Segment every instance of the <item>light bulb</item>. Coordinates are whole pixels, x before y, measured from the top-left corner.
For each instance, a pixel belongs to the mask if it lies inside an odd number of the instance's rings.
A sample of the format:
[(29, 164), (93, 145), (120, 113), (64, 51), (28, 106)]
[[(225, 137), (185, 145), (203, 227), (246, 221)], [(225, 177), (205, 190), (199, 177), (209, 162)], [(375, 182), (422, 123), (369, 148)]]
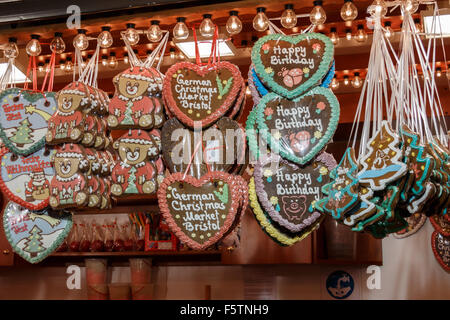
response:
[(262, 32), (266, 30), (268, 28), (269, 24), (269, 20), (265, 14), (265, 10), (267, 10), (263, 7), (258, 7), (257, 9), (257, 13), (253, 20), (253, 26), (256, 31)]
[(125, 33), (125, 35), (130, 45), (136, 45), (139, 41), (140, 36), (139, 35), (138, 31), (135, 28), (135, 24), (131, 23), (127, 23), (126, 25), (127, 29)]
[(44, 70), (44, 65), (41, 61), (38, 65), (38, 70), (39, 72), (43, 72)]
[(344, 77), (344, 81), (343, 82), (345, 86), (346, 84), (346, 86), (350, 83), (349, 78), (346, 74)]
[(156, 20), (152, 20), (151, 23), (150, 27), (147, 33), (147, 37), (149, 41), (154, 42), (160, 42), (163, 36), (162, 30), (161, 30), (159, 25), (160, 21)]
[(322, 7), (322, 0), (316, 0), (313, 2), (314, 6), (310, 14), (310, 20), (313, 25), (323, 25), (326, 20), (326, 14), (323, 8)]
[(358, 13), (357, 7), (354, 5), (353, 0), (345, 0), (340, 12), (341, 16), (341, 18), (345, 21), (353, 21), (357, 17)]
[(361, 24), (357, 26), (357, 31), (355, 35), (355, 37), (356, 41), (361, 42), (365, 42), (367, 39), (367, 34), (364, 30), (364, 26)]
[(179, 52), (178, 57), (179, 60), (184, 60), (185, 58), (184, 54), (181, 52)]
[(230, 15), (228, 19), (226, 24), (226, 28), (227, 32), (231, 35), (235, 35), (241, 32), (242, 30), (242, 23), (238, 16), (238, 11), (230, 11), (229, 13)]
[(106, 55), (102, 55), (102, 59), (101, 61), (102, 65), (106, 67), (108, 64), (108, 56)]
[(419, 2), (416, 0), (406, 0), (403, 5), (404, 9), (410, 13), (411, 14), (415, 13), (417, 10), (419, 6)]
[(60, 60), (60, 68), (61, 70), (65, 70), (65, 61), (64, 60)]
[(85, 50), (88, 48), (89, 44), (88, 38), (87, 38), (85, 29), (77, 29), (78, 33), (75, 37), (73, 41), (73, 45), (81, 51)]
[(175, 49), (174, 48), (170, 48), (169, 53), (170, 51), (170, 57), (171, 59), (175, 59), (176, 57)]
[(352, 38), (352, 33), (351, 29), (347, 28), (349, 29), (346, 29), (346, 39), (350, 41)]
[(111, 69), (115, 69), (118, 65), (118, 63), (115, 52), (110, 52), (110, 56), (108, 61), (108, 65)]
[(333, 90), (337, 90), (338, 89), (340, 84), (336, 77), (336, 75), (335, 75), (331, 82), (331, 87)]
[(184, 17), (178, 17), (177, 19), (177, 23), (174, 28), (173, 31), (173, 35), (175, 39), (180, 40), (184, 40), (188, 38), (189, 36), (189, 30), (186, 25), (185, 22), (186, 18)]
[(31, 40), (27, 43), (26, 47), (26, 51), (29, 56), (39, 56), (42, 50), (39, 40), (40, 36), (35, 34), (32, 34), (31, 36)]
[(296, 14), (293, 9), (293, 4), (287, 4), (286, 3), (284, 12), (282, 13), (281, 20), (281, 25), (285, 28), (290, 29), (296, 26), (297, 22), (297, 19)]
[(51, 41), (50, 46), (51, 51), (57, 54), (60, 54), (64, 52), (66, 47), (66, 46), (62, 38), (62, 33), (60, 32), (55, 32), (55, 36), (53, 40)]
[(436, 69), (436, 77), (441, 77), (442, 73), (442, 69), (439, 67), (437, 68)]
[(82, 68), (85, 68), (87, 63), (84, 61), (82, 61), (80, 65), (81, 65)]
[(245, 90), (246, 95), (251, 95), (251, 91), (248, 85), (246, 87), (246, 92)]
[(385, 16), (387, 12), (387, 8), (384, 1), (382, 0), (374, 0), (370, 7), (369, 5), (368, 11), (371, 15), (383, 17)]
[(351, 83), (354, 88), (359, 88), (361, 87), (363, 82), (361, 78), (360, 77), (359, 72), (355, 72), (354, 75), (354, 77)]
[(147, 50), (146, 53), (146, 57), (149, 58), (152, 52), (152, 50)]
[(128, 53), (125, 53), (124, 55), (123, 62), (126, 64), (130, 63), (129, 62), (129, 58)]
[(72, 72), (73, 70), (73, 65), (71, 56), (66, 58), (65, 69), (63, 69), (67, 72)]
[(331, 27), (330, 30), (330, 35), (329, 37), (333, 44), (336, 45), (338, 44), (340, 39), (339, 38), (338, 34), (337, 33), (337, 29), (335, 27)]
[(420, 18), (415, 18), (414, 21), (416, 33), (417, 32), (419, 33), (422, 32), (422, 27), (421, 23)]
[(11, 59), (15, 58), (19, 55), (19, 51), (17, 45), (17, 38), (13, 37), (10, 37), (7, 44), (4, 49), (4, 54), (6, 58)]
[(46, 72), (49, 72), (50, 70), (50, 61), (51, 60), (47, 59), (45, 60), (45, 64), (44, 68)]
[(384, 25), (385, 25), (385, 28), (384, 33), (386, 37), (386, 38), (390, 39), (389, 38), (393, 37), (395, 33), (393, 29), (391, 27), (391, 23), (390, 21), (386, 21)]
[(99, 35), (97, 39), (101, 48), (110, 48), (113, 43), (113, 38), (110, 32), (111, 28), (112, 27), (107, 26), (103, 26), (102, 28), (102, 32)]
[(211, 19), (212, 15), (210, 14), (204, 14), (203, 17), (203, 19), (200, 25), (199, 30), (201, 35), (205, 37), (212, 37), (214, 34), (215, 28), (214, 24)]

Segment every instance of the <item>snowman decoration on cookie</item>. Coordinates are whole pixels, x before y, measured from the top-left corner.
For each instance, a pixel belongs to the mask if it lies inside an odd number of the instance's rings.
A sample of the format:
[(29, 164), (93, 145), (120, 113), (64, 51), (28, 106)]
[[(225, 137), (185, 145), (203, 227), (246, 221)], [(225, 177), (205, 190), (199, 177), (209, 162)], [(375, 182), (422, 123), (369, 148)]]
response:
[(154, 104), (150, 95), (157, 90), (162, 84), (158, 84), (150, 70), (144, 68), (134, 67), (126, 70), (120, 73), (114, 77), (115, 93), (109, 104), (109, 115), (107, 119), (109, 127), (113, 129), (126, 128), (136, 128), (149, 129), (153, 127), (154, 121), (152, 113)]
[(142, 130), (128, 130), (130, 131), (114, 142), (113, 146), (118, 152), (120, 160), (113, 168), (111, 177), (112, 183), (111, 192), (116, 196), (120, 196), (124, 194), (150, 194), (156, 192), (156, 177), (157, 171), (150, 160), (156, 158), (159, 154), (159, 147), (150, 134)]

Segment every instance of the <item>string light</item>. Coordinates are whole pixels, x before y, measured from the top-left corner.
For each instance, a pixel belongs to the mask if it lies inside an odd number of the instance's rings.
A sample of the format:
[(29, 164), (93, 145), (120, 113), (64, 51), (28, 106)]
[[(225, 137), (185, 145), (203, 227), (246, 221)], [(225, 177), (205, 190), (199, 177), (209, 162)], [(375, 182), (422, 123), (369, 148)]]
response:
[(262, 7), (258, 7), (257, 9), (257, 13), (253, 20), (253, 26), (256, 31), (263, 32), (268, 28), (269, 24), (269, 20), (265, 14), (266, 8)]
[(100, 45), (100, 47), (105, 49), (111, 47), (113, 43), (113, 38), (110, 32), (111, 28), (112, 27), (106, 26), (101, 27), (102, 31), (97, 38)]
[(442, 69), (439, 67), (437, 67), (436, 70), (436, 77), (441, 77), (442, 73)]
[(347, 75), (344, 76), (344, 81), (343, 82), (345, 86), (346, 84), (346, 86), (350, 83), (349, 78), (349, 76)]
[(18, 56), (19, 52), (17, 45), (17, 38), (13, 37), (10, 37), (8, 40), (8, 44), (6, 45), (4, 50), (4, 54), (6, 58), (11, 59), (15, 58)]
[(331, 82), (331, 87), (333, 90), (337, 90), (338, 89), (340, 84), (338, 80), (337, 81), (337, 77), (335, 74)]
[(108, 64), (108, 56), (106, 55), (102, 55), (102, 57), (101, 62), (104, 67), (106, 67)]
[(44, 67), (46, 72), (49, 72), (50, 70), (50, 59), (46, 59), (45, 61), (45, 65)]
[(180, 40), (184, 40), (188, 38), (189, 34), (189, 30), (186, 25), (185, 22), (186, 18), (184, 17), (178, 17), (177, 19), (177, 23), (174, 28), (173, 31), (173, 35), (175, 39)]
[(147, 50), (146, 53), (147, 58), (149, 58), (152, 52), (152, 50)]
[(393, 37), (395, 33), (393, 29), (391, 27), (391, 23), (390, 21), (386, 21), (384, 25), (385, 27), (384, 33), (386, 37), (386, 38), (390, 39), (389, 38)]
[(114, 52), (110, 52), (110, 56), (108, 61), (108, 65), (111, 69), (115, 69), (118, 65), (118, 62), (116, 57), (116, 53)]
[(152, 42), (158, 42), (162, 40), (163, 35), (162, 31), (159, 26), (160, 22), (159, 20), (152, 20), (150, 23), (150, 27), (147, 33), (147, 38)]
[(353, 21), (357, 17), (358, 13), (357, 7), (354, 5), (353, 0), (344, 0), (344, 3), (342, 7), (340, 12), (341, 18), (345, 21)]
[(39, 72), (43, 72), (44, 70), (44, 63), (40, 62), (39, 64), (38, 62), (38, 70)]
[(227, 31), (230, 35), (234, 35), (239, 34), (242, 30), (242, 23), (238, 16), (238, 11), (230, 11), (229, 14), (230, 15), (227, 21), (226, 25), (226, 29)]
[(60, 54), (64, 52), (66, 47), (66, 46), (62, 38), (62, 33), (60, 32), (55, 32), (54, 35), (55, 36), (53, 40), (51, 41), (50, 46), (51, 51), (57, 54)]
[(64, 60), (60, 60), (60, 69), (64, 71), (65, 69), (65, 61)]
[(75, 47), (82, 51), (87, 49), (89, 45), (89, 43), (88, 39), (86, 35), (86, 30), (84, 29), (79, 29), (77, 31), (78, 33), (75, 37), (73, 41), (73, 43), (74, 47)]
[(352, 38), (352, 32), (350, 28), (347, 28), (346, 31), (346, 39), (350, 41)]
[(129, 58), (128, 53), (125, 53), (124, 56), (123, 60), (125, 64), (128, 64), (129, 62)]
[(245, 90), (246, 95), (251, 95), (251, 91), (248, 85), (246, 87), (246, 92)]
[(355, 72), (354, 75), (354, 77), (351, 83), (354, 88), (360, 88), (362, 85), (362, 80), (361, 80), (359, 72)]
[(361, 24), (360, 23), (357, 27), (357, 31), (355, 37), (356, 41), (360, 42), (364, 42), (366, 41), (368, 37), (366, 31), (365, 33), (364, 26)]
[(293, 4), (287, 4), (286, 3), (284, 12), (282, 13), (281, 20), (281, 25), (285, 28), (290, 29), (296, 26), (297, 22), (297, 19), (296, 14), (293, 9)]
[(175, 59), (176, 57), (175, 48), (170, 48), (169, 53), (170, 51), (170, 57), (171, 59)]
[(212, 15), (210, 14), (204, 14), (203, 17), (203, 19), (200, 25), (199, 30), (201, 35), (207, 38), (212, 37), (214, 34), (215, 27), (214, 24), (211, 19)]
[(422, 33), (422, 27), (420, 18), (415, 18), (414, 21), (416, 32), (420, 33), (421, 31)]
[(338, 44), (340, 39), (339, 38), (338, 34), (337, 33), (337, 29), (335, 27), (331, 27), (330, 30), (330, 35), (329, 37), (334, 45), (337, 45)]
[(323, 8), (322, 7), (323, 1), (321, 0), (316, 0), (313, 2), (314, 6), (310, 14), (310, 22), (314, 25), (323, 25), (326, 20), (326, 14)]
[(71, 57), (67, 57), (66, 60), (65, 67), (65, 71), (69, 73), (73, 71), (73, 66), (72, 59)]
[(416, 0), (405, 0), (404, 4), (403, 5), (404, 9), (410, 13), (411, 14), (415, 13), (417, 10), (419, 6), (419, 2)]
[(178, 59), (180, 60), (184, 60), (185, 58), (184, 54), (181, 52), (179, 52), (178, 55)]
[(26, 51), (29, 56), (39, 56), (42, 50), (39, 40), (40, 36), (36, 34), (32, 34), (31, 36), (31, 40), (27, 43), (26, 47)]
[(138, 31), (135, 28), (135, 24), (131, 23), (127, 23), (126, 26), (126, 28), (125, 35), (131, 46), (132, 45), (136, 45), (139, 41), (140, 36), (139, 35)]
[(382, 0), (374, 0), (370, 7), (369, 5), (368, 11), (371, 15), (383, 17), (385, 16), (387, 12), (387, 8), (384, 1)]

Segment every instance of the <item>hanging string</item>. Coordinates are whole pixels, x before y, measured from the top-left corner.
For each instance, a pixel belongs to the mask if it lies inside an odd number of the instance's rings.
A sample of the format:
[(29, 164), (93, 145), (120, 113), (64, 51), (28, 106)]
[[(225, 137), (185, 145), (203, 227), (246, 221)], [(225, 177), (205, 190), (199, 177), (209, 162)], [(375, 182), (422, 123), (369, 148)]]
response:
[[(42, 92), (44, 92), (47, 81), (48, 79), (49, 81), (49, 82), (47, 90), (48, 92), (52, 92), (53, 91), (54, 73), (56, 56), (55, 52), (52, 52), (52, 54), (50, 60), (48, 64), (48, 68), (46, 70), (42, 86), (41, 91)], [(50, 77), (49, 75), (50, 73)]]
[[(26, 79), (29, 78), (30, 72), (32, 73), (32, 84), (33, 88), (32, 91), (37, 91), (37, 74), (36, 61), (36, 57), (34, 56), (30, 56), (26, 73)], [(29, 82), (25, 81), (23, 89), (26, 90), (28, 90), (28, 83)]]

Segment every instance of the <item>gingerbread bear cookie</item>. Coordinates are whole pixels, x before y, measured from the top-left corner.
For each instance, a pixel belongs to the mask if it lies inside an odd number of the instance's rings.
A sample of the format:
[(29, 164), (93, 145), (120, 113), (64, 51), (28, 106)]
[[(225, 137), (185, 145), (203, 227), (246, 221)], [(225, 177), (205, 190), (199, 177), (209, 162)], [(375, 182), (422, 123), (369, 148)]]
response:
[[(155, 125), (154, 110), (158, 108), (162, 110), (159, 100), (153, 98), (153, 95), (160, 91), (162, 80), (150, 70), (146, 68), (132, 67), (116, 75), (113, 80), (115, 87), (115, 92), (114, 96), (111, 100), (108, 107), (109, 115), (107, 119), (108, 125), (111, 129), (151, 129)], [(159, 117), (157, 122), (162, 122)]]
[(160, 149), (150, 134), (142, 130), (130, 130), (113, 143), (113, 147), (118, 151), (119, 160), (113, 168), (111, 177), (112, 181), (111, 191), (113, 195), (118, 196), (133, 194), (150, 194), (155, 192), (157, 188), (157, 183), (156, 179), (157, 171), (154, 165), (150, 160), (154, 159), (159, 155)]
[(66, 144), (59, 148), (58, 149), (53, 158), (55, 174), (50, 184), (50, 190), (51, 192), (49, 202), (53, 209), (58, 209), (72, 207), (78, 207), (87, 204), (89, 198), (86, 178), (84, 173), (89, 170), (89, 161), (85, 156), (86, 152), (82, 146), (75, 144)]

